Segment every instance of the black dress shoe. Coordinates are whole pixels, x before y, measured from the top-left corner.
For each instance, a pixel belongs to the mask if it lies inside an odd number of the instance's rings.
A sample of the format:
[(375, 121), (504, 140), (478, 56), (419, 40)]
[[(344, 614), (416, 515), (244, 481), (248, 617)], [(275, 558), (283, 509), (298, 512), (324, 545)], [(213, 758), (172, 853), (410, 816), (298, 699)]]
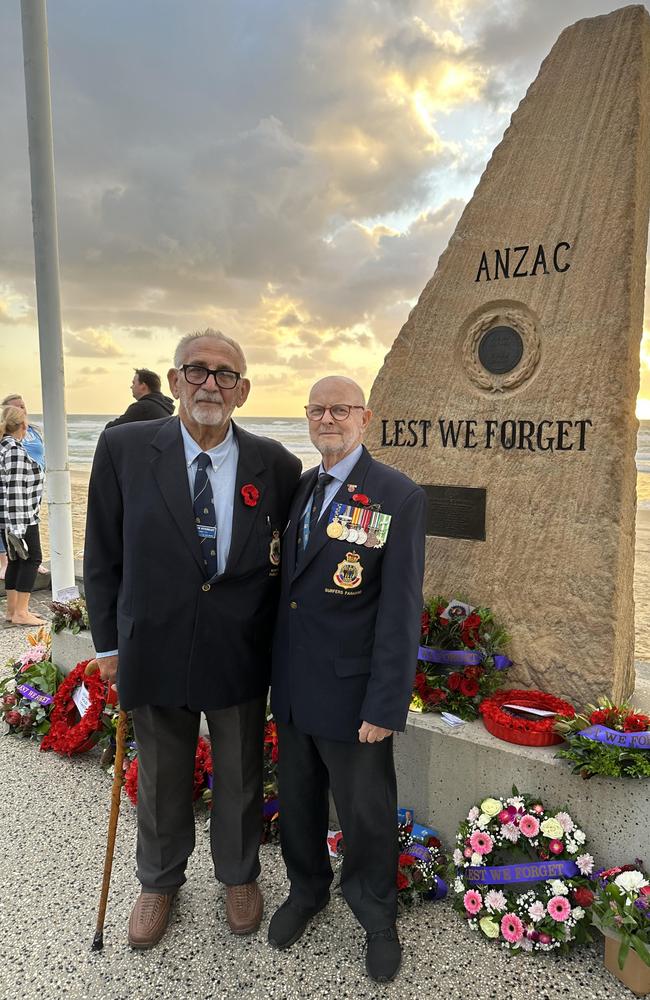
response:
[(366, 969), (369, 976), (376, 982), (385, 983), (392, 981), (399, 970), (401, 962), (401, 947), (395, 925), (389, 928), (375, 933), (367, 933), (366, 944)]
[(318, 907), (310, 909), (301, 907), (288, 899), (276, 910), (271, 919), (268, 931), (268, 941), (270, 945), (279, 949), (286, 949), (295, 943), (303, 934), (310, 920), (329, 903), (329, 894)]

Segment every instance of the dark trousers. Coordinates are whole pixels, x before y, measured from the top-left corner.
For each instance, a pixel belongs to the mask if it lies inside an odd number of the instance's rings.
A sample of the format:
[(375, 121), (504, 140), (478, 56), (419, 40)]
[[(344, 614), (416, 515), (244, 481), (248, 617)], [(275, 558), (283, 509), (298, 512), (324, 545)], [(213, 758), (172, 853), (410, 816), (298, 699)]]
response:
[[(5, 590), (13, 590), (23, 593), (31, 593), (36, 579), (38, 568), (42, 560), (42, 553), (40, 539), (39, 524), (27, 526), (24, 540), (29, 552), (29, 558), (25, 560), (18, 558), (9, 560), (5, 575)], [(3, 541), (8, 552), (5, 531), (2, 531)]]
[[(145, 892), (162, 893), (173, 892), (184, 883), (187, 860), (195, 847), (195, 823), (192, 799), (194, 764), (201, 714), (185, 708), (166, 708), (143, 706), (132, 711), (138, 753), (137, 852), (137, 875)], [(215, 877), (227, 885), (245, 884), (256, 879), (260, 871), (258, 852), (261, 838), (263, 798), (263, 743), (266, 703), (265, 696), (227, 709), (206, 711), (213, 756), (213, 783), (210, 831)]]
[(395, 924), (397, 909), (396, 881), (398, 854), (397, 823), (397, 799), (392, 737), (374, 744), (333, 741), (306, 735), (291, 724), (278, 723), (279, 749), (280, 827), (281, 846), (291, 886), (290, 897), (298, 906), (316, 908), (327, 894), (333, 875), (326, 842), (329, 810), (328, 791), (330, 786), (341, 826), (345, 848), (341, 880), (342, 893), (359, 922), (370, 933), (382, 930)]

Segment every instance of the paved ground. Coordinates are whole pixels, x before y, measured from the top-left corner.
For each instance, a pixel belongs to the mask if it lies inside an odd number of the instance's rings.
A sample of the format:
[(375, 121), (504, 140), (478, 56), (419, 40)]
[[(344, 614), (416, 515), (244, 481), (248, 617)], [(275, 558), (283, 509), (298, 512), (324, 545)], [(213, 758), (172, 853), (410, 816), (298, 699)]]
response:
[[(452, 1000), (620, 1000), (632, 996), (603, 969), (601, 942), (565, 957), (509, 955), (468, 930), (447, 903), (429, 904), (402, 916), (399, 927), (406, 954), (398, 981), (382, 989), (366, 978), (362, 960), (363, 936), (341, 897), (336, 897), (292, 950), (280, 954), (265, 943), (269, 916), (287, 892), (280, 850), (274, 847), (262, 847), (262, 881), (267, 907), (259, 935), (238, 940), (227, 932), (221, 891), (211, 876), (208, 838), (203, 829), (207, 812), (197, 810), (197, 845), (188, 870), (188, 881), (177, 899), (169, 932), (159, 946), (149, 953), (133, 953), (126, 944), (126, 923), (137, 888), (134, 872), (135, 812), (127, 800), (123, 800), (103, 953), (90, 952), (102, 869), (110, 786), (94, 754), (70, 760), (39, 751), (37, 744), (11, 736), (0, 736), (0, 785), (4, 804), (0, 813), (0, 942), (0, 997), (4, 1000), (176, 1000), (254, 1000), (306, 998), (443, 997)], [(25, 646), (19, 629), (0, 630), (0, 663)]]

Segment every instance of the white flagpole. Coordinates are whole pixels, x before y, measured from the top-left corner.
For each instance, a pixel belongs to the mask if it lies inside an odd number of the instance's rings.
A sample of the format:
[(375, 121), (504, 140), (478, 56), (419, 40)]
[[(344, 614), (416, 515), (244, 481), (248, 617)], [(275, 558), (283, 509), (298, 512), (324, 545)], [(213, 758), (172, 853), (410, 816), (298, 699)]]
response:
[(51, 555), (52, 590), (55, 599), (58, 592), (75, 584), (71, 513), (71, 496), (65, 408), (65, 387), (59, 280), (59, 264), (55, 193), (46, 7), (45, 0), (21, 0), (22, 26), (31, 185), (36, 284), (46, 461), (46, 473)]

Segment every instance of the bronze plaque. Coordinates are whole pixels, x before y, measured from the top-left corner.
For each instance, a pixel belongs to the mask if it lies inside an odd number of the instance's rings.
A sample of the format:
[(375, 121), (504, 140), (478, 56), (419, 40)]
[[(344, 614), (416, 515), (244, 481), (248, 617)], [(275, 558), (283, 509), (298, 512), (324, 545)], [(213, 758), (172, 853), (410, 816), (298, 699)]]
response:
[(485, 541), (486, 488), (425, 485), (423, 487), (427, 496), (428, 504), (426, 530), (426, 535)]

